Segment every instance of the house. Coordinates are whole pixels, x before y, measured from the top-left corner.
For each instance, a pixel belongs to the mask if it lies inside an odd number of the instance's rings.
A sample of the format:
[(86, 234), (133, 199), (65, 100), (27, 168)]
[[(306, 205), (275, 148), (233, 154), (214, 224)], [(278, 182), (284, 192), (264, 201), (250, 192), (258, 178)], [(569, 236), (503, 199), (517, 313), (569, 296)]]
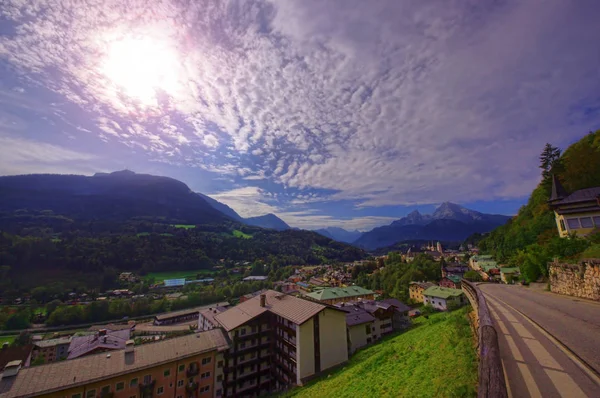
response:
[(447, 277), (443, 277), (439, 282), (439, 286), (456, 289), (460, 289), (461, 287), (461, 282), (462, 278), (458, 276), (454, 275), (448, 275)]
[(511, 282), (513, 277), (519, 276), (520, 275), (520, 271), (518, 267), (504, 267), (500, 268), (500, 277), (502, 281), (502, 282), (507, 283)]
[(358, 306), (344, 305), (341, 309), (347, 312), (346, 319), (346, 324), (348, 336), (348, 350), (350, 356), (352, 354), (357, 350), (372, 343), (374, 341), (372, 335), (376, 318), (364, 309)]
[(338, 308), (271, 290), (267, 291), (226, 310), (215, 308), (200, 313), (199, 327), (207, 330), (224, 329), (232, 342), (231, 348), (225, 353), (225, 367), (228, 371), (223, 378), (223, 396), (261, 396), (273, 391), (283, 390), (295, 385), (302, 385), (309, 379), (331, 368), (346, 362), (348, 358), (348, 352), (346, 328), (346, 313)]
[(432, 306), (437, 309), (444, 311), (449, 309), (450, 306), (459, 307), (467, 303), (467, 299), (462, 290), (442, 287), (438, 286), (433, 286), (423, 291), (424, 303)]
[(320, 287), (323, 286), (327, 285), (327, 284), (322, 278), (312, 277), (311, 277), (309, 281), (309, 284)]
[(36, 341), (33, 343), (32, 360), (35, 362), (41, 356), (43, 363), (49, 363), (65, 359), (68, 357), (70, 342), (71, 344), (71, 337), (63, 337), (59, 338)]
[(459, 276), (461, 279), (465, 273), (469, 270), (469, 266), (458, 263), (451, 263), (441, 268), (442, 276), (443, 277), (448, 277), (446, 276), (452, 275)]
[(76, 336), (71, 339), (69, 346), (67, 359), (71, 359), (107, 351), (120, 350), (125, 348), (127, 342), (130, 338), (130, 330), (128, 329), (116, 331), (111, 331), (103, 329), (95, 333), (83, 336)]
[(91, 355), (68, 361), (62, 361), (30, 368), (12, 365), (8, 371), (4, 365), (0, 371), (4, 371), (0, 380), (0, 397), (7, 398), (42, 396), (78, 398), (97, 397), (106, 397), (121, 398), (154, 396), (163, 397), (215, 397), (222, 396), (222, 382), (224, 371), (223, 352), (228, 349), (229, 343), (221, 328), (209, 331), (134, 347), (133, 341), (129, 340), (125, 349), (105, 354)]
[(373, 300), (375, 297), (375, 293), (371, 290), (363, 288), (359, 286), (349, 286), (344, 288), (338, 287), (325, 288), (304, 295), (310, 298), (319, 301), (323, 303), (332, 305), (337, 303), (364, 299)]
[(135, 273), (129, 272), (121, 272), (119, 276), (119, 280), (123, 282), (136, 282), (137, 280), (137, 279), (134, 274)]
[(590, 233), (596, 228), (600, 228), (600, 187), (582, 189), (569, 193), (564, 189), (557, 176), (553, 174), (551, 196), (548, 202), (549, 206), (554, 210), (555, 219), (560, 237), (567, 237), (571, 234), (576, 234), (579, 236), (584, 236)]
[(424, 302), (423, 292), (428, 288), (436, 284), (429, 282), (410, 282), (409, 287), (409, 296), (412, 301), (416, 303), (420, 303)]

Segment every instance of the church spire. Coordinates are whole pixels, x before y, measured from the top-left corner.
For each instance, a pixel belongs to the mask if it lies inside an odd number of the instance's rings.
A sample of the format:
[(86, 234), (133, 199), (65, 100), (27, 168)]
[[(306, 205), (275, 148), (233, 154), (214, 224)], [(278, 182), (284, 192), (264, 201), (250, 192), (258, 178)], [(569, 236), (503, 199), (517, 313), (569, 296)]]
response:
[(552, 187), (551, 196), (549, 200), (550, 203), (561, 200), (568, 196), (567, 192), (561, 184), (559, 180), (557, 175), (553, 174), (552, 177)]

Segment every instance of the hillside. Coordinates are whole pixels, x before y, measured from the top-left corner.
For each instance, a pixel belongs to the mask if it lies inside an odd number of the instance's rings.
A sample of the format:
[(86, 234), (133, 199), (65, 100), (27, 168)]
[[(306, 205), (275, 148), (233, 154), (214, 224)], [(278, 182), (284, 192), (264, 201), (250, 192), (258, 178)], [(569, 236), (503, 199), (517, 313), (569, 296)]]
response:
[(456, 204), (447, 202), (442, 204), (430, 215), (424, 215), (416, 210), (410, 213), (405, 217), (386, 226), (379, 227), (365, 233), (353, 243), (358, 246), (370, 250), (391, 246), (398, 242), (410, 240), (441, 240), (453, 242), (458, 242), (462, 241), (474, 233), (488, 232), (508, 221), (510, 217), (502, 215), (486, 214), (465, 208)]
[[(522, 273), (531, 281), (547, 273), (547, 262), (557, 257), (567, 261), (576, 261), (587, 248), (590, 253), (598, 252), (598, 236), (587, 239), (559, 239), (553, 212), (548, 205), (552, 186), (550, 178), (544, 178), (533, 191), (526, 205), (521, 208), (517, 216), (507, 224), (496, 229), (480, 242), (479, 246), (482, 251), (493, 255), (501, 262), (521, 267)], [(556, 175), (566, 190), (572, 192), (581, 189), (600, 186), (600, 130), (588, 134), (565, 150), (558, 160), (548, 172)]]
[(385, 338), (379, 343), (359, 351), (343, 367), (304, 386), (293, 390), (282, 396), (304, 398), (317, 397), (476, 397), (477, 373), (477, 359), (469, 323), (466, 315), (468, 310), (464, 308), (450, 313), (440, 313), (430, 316), (429, 320), (421, 317), (415, 320), (413, 328), (402, 334)]
[(265, 228), (281, 231), (290, 229), (290, 226), (274, 214), (270, 213), (265, 215), (253, 217), (246, 218), (244, 221), (246, 224), (260, 227)]

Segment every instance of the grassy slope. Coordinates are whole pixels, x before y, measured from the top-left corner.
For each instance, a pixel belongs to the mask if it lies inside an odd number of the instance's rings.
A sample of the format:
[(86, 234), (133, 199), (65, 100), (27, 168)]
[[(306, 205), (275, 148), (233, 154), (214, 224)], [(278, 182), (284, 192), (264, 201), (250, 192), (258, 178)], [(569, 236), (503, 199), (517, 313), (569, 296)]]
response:
[(1, 346), (6, 342), (10, 344), (12, 344), (12, 343), (17, 336), (15, 335), (11, 335), (7, 336), (0, 336), (0, 346)]
[(402, 334), (385, 338), (382, 342), (357, 352), (343, 368), (336, 370), (329, 376), (318, 379), (301, 388), (290, 391), (285, 397), (470, 397), (476, 395), (477, 373), (477, 363), (476, 354), (472, 341), (472, 334), (466, 314), (468, 309), (464, 308), (451, 313), (441, 313), (430, 316), (429, 320), (422, 318), (415, 320), (415, 326), (410, 330)]
[(247, 234), (239, 230), (233, 230), (232, 234), (236, 237), (246, 239), (251, 239), (253, 236), (249, 234)]
[(195, 278), (199, 274), (206, 277), (211, 277), (214, 273), (214, 271), (203, 269), (199, 270), (181, 271), (153, 272), (149, 273), (143, 278), (146, 280), (150, 278), (154, 277), (156, 281), (161, 281), (165, 279)]

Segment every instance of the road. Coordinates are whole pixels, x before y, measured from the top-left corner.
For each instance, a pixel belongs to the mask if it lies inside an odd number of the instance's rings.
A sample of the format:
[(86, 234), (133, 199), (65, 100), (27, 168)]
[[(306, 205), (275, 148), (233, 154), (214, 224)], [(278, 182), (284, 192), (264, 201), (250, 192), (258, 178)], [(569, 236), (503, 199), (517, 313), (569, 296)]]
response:
[(514, 397), (600, 397), (600, 314), (600, 303), (596, 303), (524, 287), (492, 284), (478, 285), (486, 297), (499, 337), (500, 350), (510, 395)]

